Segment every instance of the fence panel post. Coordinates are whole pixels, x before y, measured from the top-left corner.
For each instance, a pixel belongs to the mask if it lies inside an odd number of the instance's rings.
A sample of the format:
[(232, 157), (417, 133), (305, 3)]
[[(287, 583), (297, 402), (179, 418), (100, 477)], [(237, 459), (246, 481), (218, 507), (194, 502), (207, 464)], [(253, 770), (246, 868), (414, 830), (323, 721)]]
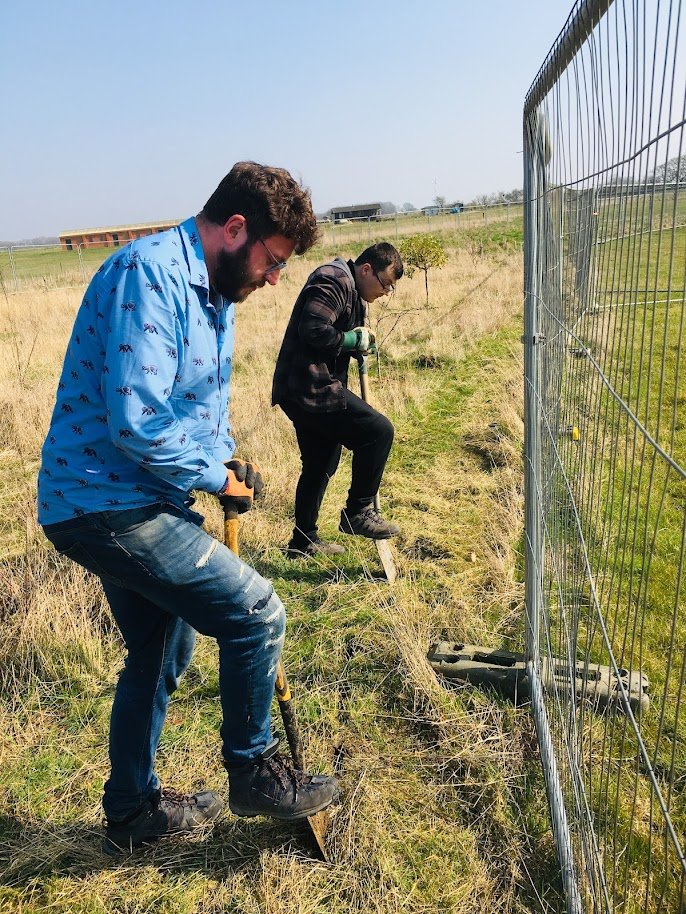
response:
[(14, 286), (15, 292), (19, 292), (17, 272), (12, 248), (10, 245), (8, 248), (8, 256), (13, 279)]
[(79, 265), (82, 280), (85, 284), (86, 280), (85, 272), (82, 255), (82, 244), (78, 242), (77, 249)]

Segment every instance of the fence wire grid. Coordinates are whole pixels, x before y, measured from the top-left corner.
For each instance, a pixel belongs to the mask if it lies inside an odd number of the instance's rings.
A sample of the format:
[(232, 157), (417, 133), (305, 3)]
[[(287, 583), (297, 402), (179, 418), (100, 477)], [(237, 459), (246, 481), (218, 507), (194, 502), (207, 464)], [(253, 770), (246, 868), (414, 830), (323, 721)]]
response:
[(686, 228), (686, 61), (682, 2), (596, 0), (577, 3), (526, 97), (524, 112), (525, 174), (525, 403), (527, 649), (535, 719), (569, 912), (673, 912), (685, 910), (686, 742), (686, 600), (686, 361), (684, 356)]

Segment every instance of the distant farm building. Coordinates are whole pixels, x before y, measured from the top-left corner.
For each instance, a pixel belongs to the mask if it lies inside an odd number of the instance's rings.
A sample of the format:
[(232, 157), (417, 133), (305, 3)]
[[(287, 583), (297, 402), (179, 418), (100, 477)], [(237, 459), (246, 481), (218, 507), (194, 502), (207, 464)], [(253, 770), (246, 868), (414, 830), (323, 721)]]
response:
[(337, 207), (331, 209), (331, 218), (335, 224), (343, 220), (356, 219), (366, 219), (379, 220), (381, 213), (381, 203), (371, 203), (371, 204)]
[(61, 247), (66, 250), (74, 250), (79, 248), (98, 247), (118, 247), (138, 238), (166, 230), (178, 224), (179, 220), (116, 226), (88, 229), (83, 229), (60, 233), (59, 238)]
[(464, 209), (464, 203), (457, 201), (456, 202), (447, 204), (441, 206), (434, 204), (428, 206), (422, 207), (422, 213), (427, 216), (434, 216), (446, 213), (456, 214), (462, 212)]

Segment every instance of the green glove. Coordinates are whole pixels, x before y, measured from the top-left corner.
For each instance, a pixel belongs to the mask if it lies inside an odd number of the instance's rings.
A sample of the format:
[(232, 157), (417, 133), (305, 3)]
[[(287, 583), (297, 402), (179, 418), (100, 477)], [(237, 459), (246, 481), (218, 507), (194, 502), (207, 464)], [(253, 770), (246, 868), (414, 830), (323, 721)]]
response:
[(376, 353), (375, 335), (368, 328), (362, 327), (358, 327), (343, 333), (342, 352)]

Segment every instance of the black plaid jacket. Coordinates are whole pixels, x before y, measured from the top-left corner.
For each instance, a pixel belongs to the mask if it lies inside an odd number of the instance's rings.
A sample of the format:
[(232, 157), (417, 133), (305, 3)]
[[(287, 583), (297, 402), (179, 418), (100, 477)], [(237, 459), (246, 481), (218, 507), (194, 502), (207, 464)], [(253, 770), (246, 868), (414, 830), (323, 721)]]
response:
[(331, 262), (318, 267), (309, 277), (298, 297), (288, 324), (276, 364), (272, 392), (272, 405), (291, 402), (308, 411), (315, 412), (331, 412), (344, 409), (350, 353), (340, 353), (344, 332), (365, 324), (366, 305), (355, 288), (353, 262), (337, 258)]

